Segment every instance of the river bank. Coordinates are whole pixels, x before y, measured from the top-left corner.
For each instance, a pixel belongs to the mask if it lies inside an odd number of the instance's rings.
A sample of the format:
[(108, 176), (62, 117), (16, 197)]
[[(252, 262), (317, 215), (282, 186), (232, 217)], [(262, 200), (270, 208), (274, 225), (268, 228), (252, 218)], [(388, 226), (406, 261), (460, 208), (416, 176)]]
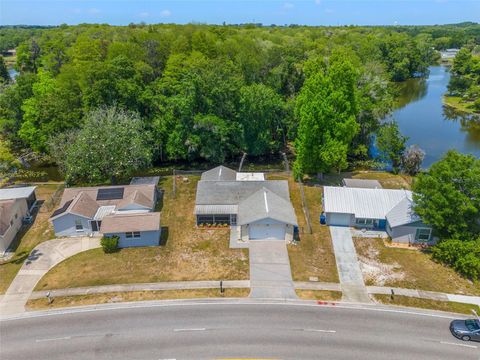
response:
[(473, 103), (471, 102), (464, 102), (461, 97), (455, 96), (444, 95), (442, 99), (444, 105), (445, 105), (454, 109), (455, 110), (465, 113), (475, 115), (480, 115), (480, 112), (479, 112), (472, 108)]

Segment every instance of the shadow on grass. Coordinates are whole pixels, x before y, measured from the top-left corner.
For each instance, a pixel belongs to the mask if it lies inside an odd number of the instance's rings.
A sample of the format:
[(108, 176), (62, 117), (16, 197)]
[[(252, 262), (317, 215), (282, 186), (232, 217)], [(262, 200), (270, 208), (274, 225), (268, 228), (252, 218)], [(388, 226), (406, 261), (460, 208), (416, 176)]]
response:
[(167, 242), (169, 234), (169, 228), (167, 227), (161, 227), (161, 236), (159, 244), (161, 246), (165, 246)]

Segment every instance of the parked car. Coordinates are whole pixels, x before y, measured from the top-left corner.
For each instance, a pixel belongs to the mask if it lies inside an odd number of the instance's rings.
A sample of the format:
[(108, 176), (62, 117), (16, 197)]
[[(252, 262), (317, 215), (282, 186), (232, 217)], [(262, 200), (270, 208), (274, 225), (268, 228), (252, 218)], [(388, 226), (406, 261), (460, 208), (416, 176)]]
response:
[(480, 341), (480, 321), (477, 319), (468, 319), (466, 320), (453, 320), (450, 325), (450, 330), (453, 336), (457, 338), (465, 341), (469, 341), (471, 340), (476, 341)]

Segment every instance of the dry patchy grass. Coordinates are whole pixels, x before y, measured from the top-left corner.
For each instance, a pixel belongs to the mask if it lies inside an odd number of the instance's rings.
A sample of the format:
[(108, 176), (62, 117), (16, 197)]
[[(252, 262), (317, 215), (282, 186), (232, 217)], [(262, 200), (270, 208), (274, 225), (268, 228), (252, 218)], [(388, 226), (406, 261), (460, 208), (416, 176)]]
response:
[(229, 249), (229, 229), (196, 229), (193, 212), (196, 188), (198, 177), (191, 176), (185, 183), (182, 177), (177, 179), (177, 189), (175, 199), (172, 193), (172, 177), (163, 177), (160, 185), (165, 191), (161, 206), (162, 240), (166, 241), (165, 245), (156, 247), (126, 248), (112, 254), (104, 254), (101, 249), (94, 249), (74, 256), (57, 265), (44, 276), (36, 287), (37, 290), (66, 288), (112, 284), (194, 280), (241, 280), (249, 278), (248, 249)]
[(412, 177), (404, 174), (395, 174), (387, 172), (379, 171), (355, 171), (353, 172), (346, 172), (335, 174), (331, 174), (325, 175), (323, 180), (319, 181), (316, 179), (311, 179), (311, 181), (322, 185), (335, 186), (340, 186), (343, 178), (365, 179), (372, 180), (378, 180), (383, 188), (390, 189), (410, 189), (412, 185), (413, 179)]
[[(428, 253), (418, 250), (386, 247), (381, 239), (374, 238), (368, 239), (355, 238), (354, 241), (360, 260), (364, 259), (368, 260), (369, 265), (378, 267), (379, 277), (374, 276), (366, 279), (368, 285), (388, 286), (442, 292), (472, 295), (480, 295), (480, 283), (473, 283), (457, 274), (456, 272), (449, 268), (433, 261)], [(391, 276), (385, 272), (385, 268), (388, 268)]]
[(310, 213), (312, 229), (312, 235), (306, 232), (306, 223), (305, 216), (303, 212), (299, 185), (286, 175), (271, 175), (268, 179), (288, 179), (289, 183), (291, 201), (295, 209), (300, 230), (300, 242), (296, 245), (288, 244), (288, 249), (293, 279), (296, 281), (308, 281), (310, 277), (318, 277), (321, 282), (338, 282), (338, 277), (330, 233), (328, 227), (319, 224), (319, 218), (321, 211), (322, 188), (318, 186), (304, 186), (306, 201)]
[(338, 291), (318, 290), (305, 290), (297, 289), (296, 292), (297, 296), (301, 299), (308, 300), (314, 300), (335, 301), (340, 301), (342, 297), (342, 292)]
[(402, 306), (419, 308), (443, 311), (459, 313), (466, 314), (472, 314), (471, 310), (474, 309), (478, 314), (480, 311), (480, 307), (475, 305), (455, 302), (442, 301), (427, 299), (416, 298), (412, 297), (402, 296), (395, 295), (394, 300), (391, 299), (390, 295), (373, 295), (374, 299), (383, 304), (390, 305)]
[[(53, 227), (48, 220), (54, 209), (53, 208), (48, 211), (42, 206), (41, 211), (38, 212), (32, 225), (21, 230), (12, 244), (15, 251), (15, 256), (4, 262), (0, 262), (0, 293), (4, 293), (17, 273), (30, 252), (40, 243), (54, 238), (54, 234)], [(36, 196), (38, 201), (45, 201), (51, 197), (59, 187), (58, 183), (57, 185), (39, 185), (36, 190)]]
[(40, 310), (65, 307), (82, 306), (98, 304), (121, 302), (143, 301), (154, 300), (182, 299), (203, 298), (230, 297), (247, 297), (250, 291), (250, 288), (227, 288), (222, 295), (218, 289), (197, 289), (150, 291), (115, 292), (100, 294), (92, 294), (72, 296), (55, 297), (50, 305), (46, 298), (28, 300), (26, 307), (30, 310)]

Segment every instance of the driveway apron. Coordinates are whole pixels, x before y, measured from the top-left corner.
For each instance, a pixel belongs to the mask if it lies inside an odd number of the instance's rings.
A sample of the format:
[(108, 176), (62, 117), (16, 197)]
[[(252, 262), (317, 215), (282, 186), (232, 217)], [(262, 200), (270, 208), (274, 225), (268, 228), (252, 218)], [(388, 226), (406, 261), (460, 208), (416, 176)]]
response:
[(15, 314), (24, 312), (26, 303), (39, 280), (53, 267), (65, 259), (81, 252), (95, 248), (100, 247), (100, 240), (97, 238), (69, 238), (52, 240), (41, 243), (33, 250), (10, 285), (0, 302), (0, 316)]
[(348, 227), (344, 227), (330, 226), (330, 230), (340, 282), (343, 295), (342, 298), (344, 301), (365, 303), (371, 301), (368, 295), (354, 245), (350, 230)]
[(288, 299), (297, 299), (292, 278), (287, 248), (285, 241), (275, 240), (250, 240), (249, 245), (250, 269), (250, 282), (251, 288), (250, 297), (255, 298)]

